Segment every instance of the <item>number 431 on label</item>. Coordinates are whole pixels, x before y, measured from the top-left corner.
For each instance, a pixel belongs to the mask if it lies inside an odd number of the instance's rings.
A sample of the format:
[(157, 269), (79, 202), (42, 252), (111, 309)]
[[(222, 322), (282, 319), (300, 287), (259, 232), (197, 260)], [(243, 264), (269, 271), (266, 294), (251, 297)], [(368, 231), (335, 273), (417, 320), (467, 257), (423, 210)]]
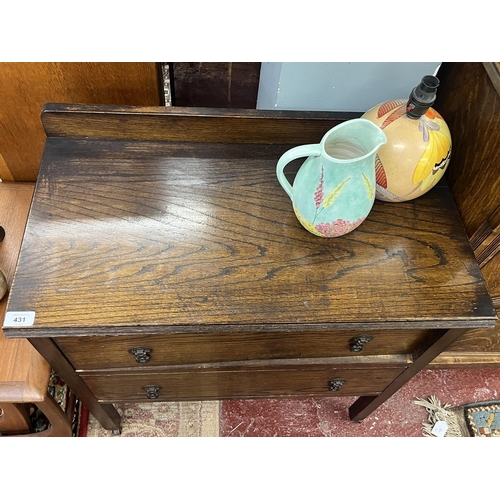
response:
[(6, 313), (3, 325), (3, 327), (28, 327), (34, 325), (35, 315), (35, 311), (27, 311), (15, 312), (11, 311)]

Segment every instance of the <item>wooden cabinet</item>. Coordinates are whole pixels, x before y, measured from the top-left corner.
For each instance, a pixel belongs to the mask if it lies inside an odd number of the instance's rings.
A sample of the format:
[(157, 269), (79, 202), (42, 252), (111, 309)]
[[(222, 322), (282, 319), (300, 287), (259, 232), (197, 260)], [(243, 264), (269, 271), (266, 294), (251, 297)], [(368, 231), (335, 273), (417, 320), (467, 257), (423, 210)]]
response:
[(369, 217), (358, 229), (341, 238), (319, 238), (304, 230), (295, 217), (290, 201), (278, 184), (275, 172), (278, 157), (292, 146), (305, 142), (318, 142), (326, 131), (350, 116), (346, 114), (170, 108), (152, 108), (49, 105), (41, 116), (48, 136), (17, 270), (9, 299), (5, 331), (10, 338), (27, 337), (106, 428), (118, 430), (120, 422), (112, 403), (127, 401), (359, 395), (349, 412), (352, 420), (361, 421), (470, 328), (492, 328), (496, 323), (495, 311), (451, 195), (444, 182), (427, 195), (402, 205), (377, 201)]

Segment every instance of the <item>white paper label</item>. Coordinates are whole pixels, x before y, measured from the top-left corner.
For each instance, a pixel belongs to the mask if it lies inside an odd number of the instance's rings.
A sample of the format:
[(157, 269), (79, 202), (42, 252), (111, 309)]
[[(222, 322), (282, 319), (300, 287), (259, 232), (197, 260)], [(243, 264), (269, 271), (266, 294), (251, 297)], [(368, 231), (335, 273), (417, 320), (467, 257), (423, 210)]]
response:
[(437, 421), (433, 427), (431, 433), (432, 434), (437, 437), (444, 437), (448, 429), (448, 425), (443, 421)]
[(8, 311), (5, 315), (3, 327), (28, 327), (34, 325), (35, 315), (35, 311), (28, 311), (12, 312)]

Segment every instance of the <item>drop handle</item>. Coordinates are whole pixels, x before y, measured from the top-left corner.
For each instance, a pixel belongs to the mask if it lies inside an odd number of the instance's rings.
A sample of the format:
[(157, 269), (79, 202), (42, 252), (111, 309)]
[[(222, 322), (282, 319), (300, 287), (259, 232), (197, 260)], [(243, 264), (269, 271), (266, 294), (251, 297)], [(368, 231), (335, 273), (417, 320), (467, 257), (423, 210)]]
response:
[(329, 381), (329, 390), (333, 392), (338, 392), (341, 388), (347, 381), (347, 379), (341, 378), (336, 378)]
[(353, 338), (349, 341), (350, 347), (350, 351), (353, 352), (361, 352), (365, 346), (367, 344), (371, 341), (373, 340), (373, 336), (369, 335), (360, 335)]
[(150, 399), (158, 399), (161, 386), (153, 385), (146, 385), (141, 387), (141, 389), (145, 390), (147, 394), (147, 398)]
[(128, 350), (129, 353), (135, 356), (135, 361), (138, 363), (146, 363), (150, 361), (153, 349), (149, 347), (139, 346), (141, 347), (135, 347)]

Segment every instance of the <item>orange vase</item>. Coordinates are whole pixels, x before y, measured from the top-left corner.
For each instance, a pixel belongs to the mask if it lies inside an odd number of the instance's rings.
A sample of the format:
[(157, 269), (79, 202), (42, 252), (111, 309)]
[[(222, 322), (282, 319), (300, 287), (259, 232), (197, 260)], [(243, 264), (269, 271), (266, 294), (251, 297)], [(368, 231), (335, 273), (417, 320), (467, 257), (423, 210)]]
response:
[(452, 143), (449, 128), (441, 115), (431, 107), (435, 100), (439, 81), (436, 77), (429, 75), (424, 77), (419, 85), (412, 90), (409, 99), (397, 99), (382, 103), (368, 110), (362, 117), (371, 121), (380, 127), (386, 134), (387, 143), (379, 149), (376, 159), (376, 198), (383, 201), (400, 202), (414, 199), (428, 192), (442, 177), (450, 161)]

